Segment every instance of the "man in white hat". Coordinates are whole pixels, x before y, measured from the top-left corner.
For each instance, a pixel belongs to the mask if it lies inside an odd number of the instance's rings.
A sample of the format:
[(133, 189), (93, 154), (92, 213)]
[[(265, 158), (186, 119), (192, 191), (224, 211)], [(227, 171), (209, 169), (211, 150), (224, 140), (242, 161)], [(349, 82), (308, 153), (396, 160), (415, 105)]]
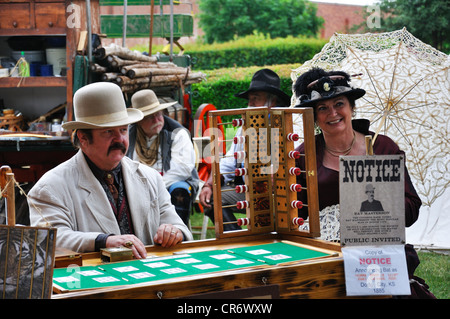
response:
[(146, 258), (145, 245), (160, 244), (164, 247), (170, 247), (184, 240), (192, 240), (192, 235), (176, 213), (161, 177), (155, 170), (125, 157), (128, 147), (128, 125), (143, 119), (142, 111), (134, 109), (127, 109), (121, 90), (117, 85), (106, 82), (98, 82), (83, 87), (74, 94), (74, 111), (76, 120), (62, 124), (65, 129), (74, 131), (74, 144), (80, 149), (72, 158), (46, 173), (29, 192), (28, 197), (31, 225), (46, 223), (57, 228), (57, 246), (80, 252), (97, 251), (101, 248), (123, 246), (132, 248), (135, 258)]
[(182, 125), (164, 114), (164, 110), (178, 102), (165, 103), (161, 104), (153, 90), (145, 89), (137, 92), (132, 96), (131, 103), (132, 107), (139, 110), (144, 114), (144, 118), (140, 121), (130, 126), (130, 144), (127, 155), (131, 158), (155, 169), (161, 174), (166, 187), (171, 195), (172, 202), (178, 214), (186, 225), (188, 225), (192, 204), (199, 187), (199, 179), (197, 171), (195, 167), (195, 152), (191, 141), (190, 134)]

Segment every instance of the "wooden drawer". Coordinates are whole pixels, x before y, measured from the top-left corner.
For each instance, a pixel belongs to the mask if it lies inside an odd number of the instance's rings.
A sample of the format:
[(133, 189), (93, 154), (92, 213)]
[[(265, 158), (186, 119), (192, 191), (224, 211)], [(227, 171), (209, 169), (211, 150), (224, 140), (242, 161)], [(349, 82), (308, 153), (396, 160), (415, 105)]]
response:
[(30, 29), (32, 25), (30, 15), (30, 3), (10, 3), (8, 4), (0, 3), (0, 30), (23, 30)]
[(42, 2), (44, 3), (35, 3), (35, 7), (36, 27), (38, 29), (47, 29), (64, 28), (66, 27), (65, 8), (65, 4), (60, 2), (56, 2), (52, 3)]

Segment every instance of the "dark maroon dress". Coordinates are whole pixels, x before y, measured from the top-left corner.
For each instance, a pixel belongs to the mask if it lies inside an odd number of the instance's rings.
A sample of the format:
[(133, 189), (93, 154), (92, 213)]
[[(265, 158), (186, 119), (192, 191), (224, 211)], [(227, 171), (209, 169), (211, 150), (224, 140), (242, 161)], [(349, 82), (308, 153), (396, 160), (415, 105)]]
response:
[[(322, 210), (329, 206), (339, 204), (339, 172), (323, 166), (323, 160), (325, 145), (323, 134), (319, 134), (315, 136), (316, 148), (317, 172), (318, 179), (319, 199), (319, 209)], [(405, 226), (409, 227), (418, 219), (419, 211), (422, 203), (413, 186), (405, 165)], [(375, 155), (388, 155), (399, 154), (406, 155), (403, 151), (399, 149), (398, 145), (388, 137), (383, 135), (378, 135), (373, 146), (373, 151)], [(370, 124), (368, 120), (360, 119), (358, 120), (353, 120), (352, 123), (354, 130), (365, 135), (375, 135), (368, 130)], [(305, 171), (305, 164), (304, 157), (300, 157), (296, 162), (296, 166)], [(307, 206), (299, 210), (299, 216), (306, 219), (308, 215)], [(307, 204), (307, 199), (306, 192), (303, 191), (298, 194), (298, 199)], [(297, 178), (297, 182), (302, 185), (307, 185), (303, 173)], [(304, 154), (304, 146), (302, 143), (296, 150)]]

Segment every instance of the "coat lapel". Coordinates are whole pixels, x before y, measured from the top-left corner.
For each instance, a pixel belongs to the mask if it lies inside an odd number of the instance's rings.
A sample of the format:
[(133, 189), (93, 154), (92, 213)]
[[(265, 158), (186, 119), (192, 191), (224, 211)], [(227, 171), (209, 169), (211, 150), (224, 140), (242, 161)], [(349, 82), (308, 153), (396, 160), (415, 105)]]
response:
[[(143, 230), (148, 230), (148, 227), (143, 227), (149, 222), (148, 213), (150, 210), (151, 200), (149, 197), (150, 191), (148, 187), (147, 179), (137, 174), (139, 163), (131, 160), (122, 160), (122, 173), (127, 194), (128, 202), (135, 234), (139, 238), (145, 238), (149, 236), (146, 232), (144, 235)], [(147, 213), (142, 211), (147, 209)]]
[(113, 212), (104, 190), (101, 185), (92, 172), (87, 163), (81, 150), (77, 154), (77, 165), (80, 170), (78, 185), (80, 188), (85, 190), (87, 195), (85, 199), (86, 209), (86, 214), (91, 214), (93, 218), (101, 228), (105, 234), (121, 234)]

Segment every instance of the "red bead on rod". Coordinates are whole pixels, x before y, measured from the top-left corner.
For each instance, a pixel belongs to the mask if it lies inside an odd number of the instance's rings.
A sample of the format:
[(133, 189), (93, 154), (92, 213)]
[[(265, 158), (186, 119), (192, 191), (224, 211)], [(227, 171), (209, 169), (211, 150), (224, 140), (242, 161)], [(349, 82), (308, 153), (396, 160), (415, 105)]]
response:
[(302, 201), (294, 200), (291, 203), (291, 207), (293, 208), (297, 208), (299, 209), (303, 207), (303, 205)]
[(236, 189), (236, 193), (244, 193), (248, 191), (248, 186), (246, 185), (238, 185), (234, 188)]
[(247, 174), (247, 169), (245, 168), (238, 168), (236, 169), (235, 170), (235, 176), (243, 176)]
[(237, 221), (238, 226), (247, 225), (249, 225), (250, 221), (249, 218), (239, 218)]
[(299, 184), (291, 184), (290, 186), (290, 190), (294, 192), (300, 192), (302, 190), (302, 186)]
[(286, 137), (288, 141), (298, 141), (299, 139), (299, 135), (296, 133), (291, 133), (287, 134), (287, 137)]
[(291, 167), (289, 170), (289, 174), (292, 175), (297, 175), (297, 176), (301, 174), (301, 172), (300, 168), (296, 167)]
[(301, 156), (300, 152), (296, 151), (291, 151), (288, 153), (288, 157), (290, 158), (297, 159)]
[(233, 119), (232, 121), (232, 125), (235, 127), (242, 126), (244, 124), (244, 120), (242, 119)]
[(304, 223), (304, 219), (299, 217), (294, 217), (292, 221), (293, 225), (303, 225)]
[(245, 151), (238, 151), (240, 152), (235, 152), (234, 154), (234, 158), (237, 159), (244, 159), (246, 155)]
[(241, 144), (245, 143), (245, 136), (237, 136), (233, 138), (233, 140), (234, 144)]
[(244, 209), (249, 207), (249, 202), (247, 201), (238, 201), (236, 204), (237, 209)]

